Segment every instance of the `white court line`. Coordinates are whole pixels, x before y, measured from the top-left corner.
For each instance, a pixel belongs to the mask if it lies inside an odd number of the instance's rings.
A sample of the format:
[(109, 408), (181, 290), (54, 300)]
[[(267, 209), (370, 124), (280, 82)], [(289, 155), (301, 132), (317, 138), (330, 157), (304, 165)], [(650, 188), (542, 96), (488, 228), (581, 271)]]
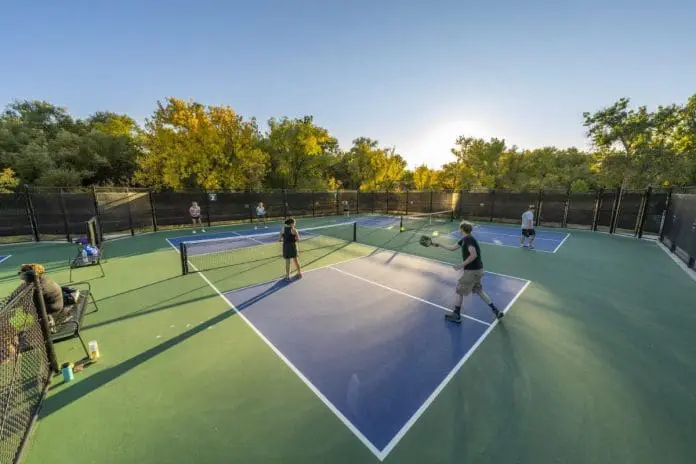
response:
[[(365, 258), (364, 256), (360, 256), (329, 264), (306, 270), (302, 270), (303, 275), (313, 271), (329, 268), (329, 267), (354, 261)], [(234, 293), (240, 291), (262, 286), (278, 281), (283, 278), (281, 275), (280, 277), (263, 282), (249, 285), (226, 291), (225, 293)]]
[[(410, 298), (423, 303), (445, 311), (446, 312), (450, 313), (454, 312), (450, 309), (435, 303), (401, 291), (393, 288), (370, 280), (331, 266), (328, 268), (351, 277), (365, 282), (382, 288), (387, 290)], [(489, 327), (490, 323), (481, 320), (461, 313), (461, 316)]]
[[(517, 245), (510, 245), (502, 243), (497, 243), (489, 241), (479, 240), (479, 242), (484, 244), (498, 246), (514, 248), (524, 248)], [(536, 252), (554, 253), (554, 251), (547, 250), (543, 250), (536, 248), (532, 249)], [(456, 233), (458, 232), (451, 232), (450, 235), (457, 239)], [(517, 236), (500, 234), (496, 234), (498, 235), (514, 237), (519, 237)], [(477, 233), (475, 237), (478, 241), (478, 236), (482, 235), (481, 233)], [(487, 233), (490, 235), (497, 235), (492, 233)], [(543, 239), (545, 240), (549, 240), (556, 241), (551, 239)], [(538, 238), (534, 240), (539, 240)]]
[(553, 251), (552, 253), (556, 253), (558, 250), (565, 242), (570, 236), (572, 234), (568, 233), (564, 238), (556, 247)]
[(242, 312), (238, 310), (230, 300), (225, 297), (215, 285), (211, 283), (203, 273), (197, 272), (200, 276), (228, 305), (257, 335), (261, 340), (265, 342), (268, 346), (305, 384), (344, 425), (381, 461), (383, 460), (386, 455), (378, 450), (319, 390), (311, 382), (297, 367), (295, 367), (289, 359), (283, 355), (281, 351), (276, 347), (246, 318)]
[[(265, 243), (250, 237), (250, 236), (238, 233), (239, 232), (231, 231), (236, 236), (248, 238), (248, 239), (263, 245), (269, 244), (270, 243)], [(247, 247), (240, 247), (243, 248), (249, 248)]]
[[(416, 259), (433, 262), (446, 265), (450, 268), (456, 264), (434, 258), (425, 257), (408, 253), (400, 252), (384, 248), (376, 247), (376, 252), (386, 252), (394, 254), (406, 256), (411, 259)], [(485, 270), (485, 273), (490, 274), (496, 275), (524, 282), (531, 282), (527, 279), (495, 272)], [(368, 258), (376, 255), (374, 253), (360, 258), (361, 259)]]
[[(454, 367), (420, 407), (389, 442), (382, 451), (382, 455), (385, 457), (389, 454), (428, 408), (442, 391), (481, 344), (498, 323), (497, 318), (484, 332), (476, 341), (458, 363)], [(511, 307), (528, 287), (531, 282), (526, 283), (504, 309), (503, 312), (507, 313)]]
[[(486, 230), (486, 227), (491, 227), (489, 226), (479, 226), (478, 229), (481, 230), (477, 233), (483, 233), (502, 236), (519, 238), (521, 236), (521, 232), (519, 235), (508, 234), (506, 233), (502, 233), (491, 231), (495, 229), (492, 229)], [(544, 238), (536, 237), (535, 240), (554, 241), (554, 242), (559, 240), (558, 239), (548, 238)], [(558, 234), (561, 235), (560, 231)]]
[(0, 263), (1, 263), (10, 258), (13, 255), (7, 255), (1, 258), (0, 259)]
[(690, 277), (696, 282), (696, 270), (691, 269), (675, 254), (670, 251), (668, 247), (667, 247), (661, 242), (657, 240), (657, 244), (669, 257), (671, 259)]

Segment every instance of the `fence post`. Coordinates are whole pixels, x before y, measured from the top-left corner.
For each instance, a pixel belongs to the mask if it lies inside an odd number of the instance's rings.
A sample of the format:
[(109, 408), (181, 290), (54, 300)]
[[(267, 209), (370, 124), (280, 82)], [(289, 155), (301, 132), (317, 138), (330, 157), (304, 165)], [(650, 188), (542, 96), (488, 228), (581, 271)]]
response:
[(36, 242), (40, 242), (40, 235), (38, 226), (38, 222), (36, 218), (36, 214), (31, 197), (31, 192), (28, 185), (25, 184), (25, 202), (32, 230), (33, 235)]
[(638, 238), (642, 238), (643, 233), (644, 229), (644, 225), (647, 218), (648, 207), (652, 191), (652, 187), (648, 187), (645, 192), (642, 198), (641, 204), (639, 210), (639, 214), (637, 220), (635, 233), (634, 235)]
[(389, 189), (387, 189), (385, 190), (386, 202), (386, 213), (388, 216), (389, 212)]
[(312, 204), (312, 217), (315, 217), (315, 211), (316, 201), (315, 199), (314, 190), (311, 190), (310, 195), (311, 200)]
[(592, 231), (597, 231), (598, 223), (597, 225), (598, 220), (599, 212), (603, 195), (604, 189), (603, 187), (598, 190), (596, 198), (595, 203), (592, 222)]
[(429, 212), (432, 213), (433, 211), (433, 191), (431, 188), (430, 192), (429, 201)]
[(284, 217), (286, 220), (288, 216), (288, 205), (286, 189), (284, 187), (282, 190), (283, 203), (283, 207)]
[(616, 233), (615, 232), (617, 224), (619, 212), (620, 208), (621, 200), (623, 193), (623, 186), (618, 186), (616, 192), (614, 202), (612, 208), (612, 212), (610, 222), (610, 234)]
[(340, 214), (340, 196), (338, 188), (334, 193), (335, 199), (336, 215), (339, 216)]
[(131, 208), (130, 203), (131, 203), (129, 189), (128, 191), (128, 187), (126, 187), (126, 198), (127, 204), (126, 202), (127, 209), (128, 219), (131, 236), (134, 236), (135, 234)]
[(489, 196), (491, 197), (491, 201), (490, 212), (489, 222), (493, 222), (494, 213), (495, 201), (495, 189), (491, 189), (489, 192)]
[(544, 191), (542, 187), (539, 191), (537, 199), (537, 213), (535, 216), (535, 227), (538, 227), (540, 223), (540, 218), (542, 214), (543, 202), (543, 193)]
[(157, 219), (154, 200), (153, 193), (151, 189), (148, 189), (148, 193), (151, 210), (152, 221), (153, 225), (153, 232), (157, 232), (158, 228), (157, 223)]
[(71, 237), (68, 217), (67, 210), (63, 193), (63, 188), (59, 188), (59, 194), (61, 210), (62, 215), (65, 229), (66, 239), (69, 242), (71, 242)]
[(670, 187), (667, 193), (667, 197), (665, 201), (665, 205), (662, 217), (660, 226), (659, 235), (660, 242), (663, 242), (664, 234), (664, 222), (665, 224), (667, 214), (669, 214), (669, 210), (671, 205), (671, 201), (673, 189), (674, 188)]
[(360, 205), (359, 197), (360, 199), (360, 192), (358, 189), (356, 192), (356, 214), (360, 215), (359, 203)]
[(571, 190), (572, 189), (568, 188), (567, 193), (566, 200), (565, 200), (563, 217), (561, 225), (562, 228), (567, 228), (567, 221), (570, 203)]
[(40, 321), (39, 321), (50, 366), (54, 373), (59, 373), (59, 368), (57, 359), (51, 338), (50, 330), (48, 324), (48, 318), (40, 282), (40, 278), (33, 273), (30, 278), (34, 285), (33, 292), (33, 298), (38, 314)]
[(463, 205), (464, 201), (465, 190), (462, 188), (460, 192), (460, 198), (458, 204), (458, 210), (459, 218), (462, 219), (464, 218), (464, 213), (463, 209), (464, 209)]
[(99, 205), (96, 191), (96, 187), (92, 184), (92, 193), (95, 215), (96, 219), (99, 224), (99, 235), (100, 235), (99, 239), (103, 242), (103, 230), (100, 212), (99, 209)]
[(406, 194), (406, 203), (405, 214), (408, 215), (409, 213), (409, 191), (407, 187), (405, 192)]

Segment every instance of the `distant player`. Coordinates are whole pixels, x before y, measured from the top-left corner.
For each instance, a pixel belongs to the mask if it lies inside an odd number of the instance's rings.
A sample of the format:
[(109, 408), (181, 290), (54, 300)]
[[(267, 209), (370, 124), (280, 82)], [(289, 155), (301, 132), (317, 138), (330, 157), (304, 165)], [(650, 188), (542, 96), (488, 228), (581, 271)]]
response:
[(193, 201), (191, 206), (189, 209), (189, 213), (191, 217), (193, 226), (193, 234), (197, 233), (195, 229), (197, 223), (201, 228), (201, 232), (206, 232), (202, 225), (201, 218), (201, 209), (196, 201)]
[(522, 222), (521, 226), (522, 230), (521, 238), (520, 242), (522, 247), (527, 247), (526, 243), (525, 245), (526, 238), (529, 238), (529, 243), (528, 247), (533, 250), (534, 246), (533, 243), (535, 238), (534, 221), (534, 211), (535, 207), (534, 205), (530, 205), (527, 211), (522, 214)]
[(263, 202), (259, 202), (256, 208), (256, 224), (254, 228), (257, 229), (257, 226), (260, 221), (263, 220), (264, 228), (267, 228), (266, 217), (266, 213), (265, 208)]
[(346, 200), (344, 200), (343, 203), (343, 207), (344, 215), (345, 217), (349, 217), (349, 202)]
[(292, 218), (287, 218), (279, 239), (282, 243), (283, 251), (283, 256), (286, 262), (286, 275), (285, 280), (290, 281), (290, 266), (291, 260), (294, 262), (296, 270), (296, 276), (298, 279), (302, 278), (301, 268), (298, 257), (298, 247), (297, 245), (300, 239), (300, 235), (295, 226), (295, 220)]
[(453, 251), (462, 250), (463, 263), (454, 266), (454, 270), (462, 270), (462, 274), (457, 284), (455, 297), (454, 312), (445, 316), (448, 321), (459, 324), (461, 321), (461, 307), (463, 302), (463, 298), (471, 293), (475, 293), (485, 302), (489, 305), (495, 316), (499, 319), (503, 317), (504, 313), (498, 309), (483, 289), (482, 284), (482, 280), (485, 273), (482, 261), (480, 248), (478, 242), (472, 235), (473, 225), (466, 221), (460, 222), (460, 231), (463, 237), (454, 245), (449, 245), (437, 243), (433, 241), (433, 246), (440, 247)]

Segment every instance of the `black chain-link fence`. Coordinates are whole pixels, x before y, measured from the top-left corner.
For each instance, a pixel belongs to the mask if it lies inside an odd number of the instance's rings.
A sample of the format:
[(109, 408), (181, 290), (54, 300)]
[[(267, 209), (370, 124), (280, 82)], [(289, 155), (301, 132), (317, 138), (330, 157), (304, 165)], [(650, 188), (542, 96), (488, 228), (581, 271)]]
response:
[(664, 226), (660, 238), (663, 243), (677, 256), (686, 263), (689, 267), (694, 268), (696, 259), (696, 190), (693, 194), (683, 194), (679, 193), (671, 195), (669, 207), (665, 216)]
[(104, 236), (128, 234), (191, 226), (189, 208), (194, 200), (201, 207), (201, 222), (206, 226), (254, 221), (258, 204), (264, 203), (267, 218), (274, 219), (290, 216), (319, 217), (345, 214), (344, 207), (351, 214), (396, 214), (425, 213), (453, 210), (457, 217), (481, 221), (515, 223), (521, 221), (521, 215), (531, 204), (537, 208), (537, 226), (579, 228), (611, 232), (659, 235), (669, 198), (669, 191), (648, 189), (644, 191), (611, 189), (588, 193), (572, 193), (560, 191), (515, 192), (504, 190), (466, 191), (417, 191), (381, 192), (343, 191), (334, 192), (277, 190), (256, 192), (150, 191), (146, 189), (114, 188), (63, 189), (57, 188), (26, 188), (17, 193), (0, 193), (0, 241), (45, 240), (73, 240), (85, 232), (84, 222), (93, 217), (98, 217)]
[(34, 284), (20, 286), (7, 298), (0, 302), (0, 462), (7, 463), (16, 462), (33, 424), (50, 380), (51, 371), (43, 333), (40, 324), (39, 313), (34, 302)]

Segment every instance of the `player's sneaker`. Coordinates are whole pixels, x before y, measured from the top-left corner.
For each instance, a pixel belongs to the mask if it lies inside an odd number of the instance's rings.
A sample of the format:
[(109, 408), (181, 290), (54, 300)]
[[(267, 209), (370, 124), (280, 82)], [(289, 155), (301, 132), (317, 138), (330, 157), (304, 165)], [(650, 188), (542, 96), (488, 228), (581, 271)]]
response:
[(493, 306), (492, 304), (491, 309), (496, 318), (499, 319), (503, 318), (504, 314), (503, 312), (498, 309), (494, 304)]
[(445, 319), (450, 322), (457, 323), (455, 324), (460, 324), (461, 322), (461, 315), (459, 314), (453, 313), (451, 314), (447, 314), (445, 315)]

